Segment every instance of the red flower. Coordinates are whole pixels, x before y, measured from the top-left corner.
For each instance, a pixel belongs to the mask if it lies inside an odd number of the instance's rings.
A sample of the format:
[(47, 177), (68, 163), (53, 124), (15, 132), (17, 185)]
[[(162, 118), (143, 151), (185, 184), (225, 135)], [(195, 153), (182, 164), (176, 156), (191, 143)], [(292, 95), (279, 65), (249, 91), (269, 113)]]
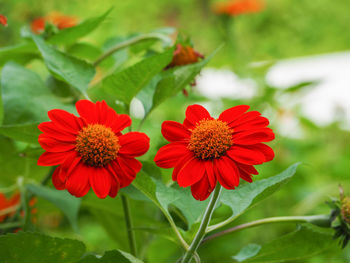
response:
[[(4, 211), (5, 210), (10, 210), (6, 213), (2, 215), (0, 215), (0, 222), (4, 221), (7, 217), (9, 217), (13, 216), (20, 207), (19, 208), (21, 199), (20, 193), (16, 192), (9, 198), (8, 198), (2, 193), (0, 193), (0, 212)], [(32, 198), (29, 202), (29, 206), (32, 208), (31, 211), (32, 214), (36, 214), (37, 210), (34, 206), (36, 202), (36, 198)], [(24, 211), (21, 211), (21, 216), (24, 216)]]
[(240, 178), (248, 182), (252, 182), (252, 174), (259, 174), (253, 165), (261, 164), (265, 162), (270, 161), (274, 158), (274, 152), (270, 147), (262, 143), (270, 141), (274, 139), (274, 134), (272, 130), (266, 127), (270, 122), (257, 111), (246, 112), (250, 107), (246, 105), (241, 105), (228, 109), (221, 113), (218, 119), (212, 118), (206, 109), (199, 105), (190, 105), (186, 111), (186, 117), (183, 124), (172, 121), (165, 121), (162, 125), (162, 134), (170, 143), (160, 148), (154, 160), (159, 167), (166, 168), (174, 168), (172, 177), (173, 181), (177, 181), (180, 187), (186, 187), (191, 186), (192, 196), (198, 200), (205, 200), (213, 190), (218, 182), (226, 189), (233, 189), (239, 185)]
[(261, 0), (233, 0), (233, 1), (217, 3), (214, 7), (214, 12), (218, 14), (224, 14), (228, 15), (235, 16), (248, 13), (256, 13), (262, 11), (264, 8), (264, 2)]
[(56, 189), (60, 190), (67, 189), (73, 196), (80, 197), (86, 195), (91, 187), (99, 198), (104, 198), (108, 195), (112, 197), (116, 196), (119, 189), (128, 186), (134, 179), (136, 175), (143, 165), (133, 157), (140, 156), (147, 152), (149, 145), (149, 137), (143, 133), (137, 132), (121, 133), (122, 130), (131, 125), (131, 120), (129, 116), (124, 114), (118, 114), (111, 108), (107, 105), (105, 101), (94, 103), (87, 100), (80, 100), (75, 104), (80, 117), (74, 115), (63, 110), (56, 109), (48, 112), (48, 116), (52, 121), (40, 123), (39, 128), (43, 133), (39, 137), (39, 144), (47, 151), (40, 156), (38, 161), (38, 165), (47, 166), (59, 165), (53, 174), (52, 181)]
[(4, 25), (2, 26), (7, 26), (7, 18), (3, 15), (0, 14), (0, 24)]
[(204, 56), (198, 52), (194, 50), (191, 46), (185, 46), (181, 44), (177, 44), (177, 48), (174, 52), (173, 58), (171, 62), (166, 68), (171, 68), (173, 67), (186, 65), (196, 63), (198, 62), (200, 58), (204, 59)]
[(34, 33), (38, 34), (42, 33), (45, 29), (45, 23), (49, 23), (55, 26), (60, 30), (71, 27), (76, 26), (78, 22), (76, 18), (74, 17), (67, 16), (63, 15), (57, 12), (53, 12), (48, 15), (48, 16), (44, 17), (40, 17), (33, 20), (31, 24), (31, 28)]

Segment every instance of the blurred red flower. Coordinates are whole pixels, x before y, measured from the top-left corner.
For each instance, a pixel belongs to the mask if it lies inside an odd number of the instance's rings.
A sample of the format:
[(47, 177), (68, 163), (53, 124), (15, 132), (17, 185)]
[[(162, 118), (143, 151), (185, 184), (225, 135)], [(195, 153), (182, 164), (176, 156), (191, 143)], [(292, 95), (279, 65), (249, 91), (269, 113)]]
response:
[(2, 26), (7, 26), (7, 20), (6, 16), (5, 16), (1, 14), (0, 15), (0, 24), (4, 25)]
[(180, 187), (186, 187), (191, 186), (192, 196), (198, 200), (206, 200), (215, 187), (218, 181), (225, 189), (233, 189), (238, 186), (241, 178), (248, 182), (252, 182), (252, 175), (258, 174), (257, 170), (252, 166), (271, 161), (274, 157), (274, 152), (270, 147), (262, 143), (273, 140), (275, 136), (272, 130), (267, 127), (269, 123), (268, 119), (264, 117), (257, 111), (246, 112), (250, 107), (246, 105), (241, 105), (228, 109), (221, 113), (218, 119), (212, 118), (206, 109), (199, 105), (190, 105), (186, 111), (186, 117), (183, 124), (172, 121), (165, 121), (162, 125), (162, 134), (170, 143), (160, 148), (155, 157), (154, 160), (159, 167), (166, 168), (174, 168), (172, 177), (173, 181), (177, 181)]
[(78, 22), (77, 18), (64, 15), (60, 13), (56, 12), (51, 12), (48, 16), (44, 17), (40, 17), (33, 20), (31, 24), (31, 29), (34, 33), (39, 34), (45, 31), (45, 24), (47, 23), (51, 24), (55, 26), (60, 30), (67, 28), (76, 26)]
[(169, 65), (165, 68), (172, 68), (177, 66), (181, 66), (191, 64), (198, 62), (200, 58), (204, 59), (204, 56), (198, 52), (194, 50), (191, 46), (187, 45), (177, 44), (176, 49), (174, 52), (173, 58)]
[[(8, 198), (2, 193), (0, 193), (0, 212), (6, 210), (12, 210), (0, 215), (0, 222), (4, 221), (7, 217), (10, 217), (14, 215), (19, 208), (20, 210), (20, 204), (21, 198), (20, 193), (16, 192), (9, 198)], [(33, 209), (31, 209), (31, 213), (33, 214), (37, 213), (37, 209), (34, 206), (36, 202), (36, 198), (32, 198), (29, 202), (29, 206)], [(21, 211), (21, 216), (24, 216), (24, 211)], [(33, 220), (35, 221), (34, 217)]]
[(220, 2), (215, 5), (214, 4), (213, 11), (217, 14), (223, 14), (233, 16), (250, 13), (255, 13), (259, 12), (263, 10), (265, 6), (263, 0), (231, 0), (233, 1), (224, 2)]
[(144, 155), (149, 150), (149, 139), (146, 134), (138, 132), (129, 132), (125, 134), (120, 133), (122, 130), (131, 125), (131, 120), (129, 116), (125, 114), (118, 114), (103, 101), (94, 103), (87, 100), (80, 100), (75, 104), (80, 117), (74, 115), (63, 110), (57, 109), (49, 111), (48, 115), (51, 121), (41, 123), (38, 128), (43, 132), (39, 137), (39, 143), (46, 152), (41, 155), (38, 161), (38, 165), (45, 166), (59, 165), (53, 174), (52, 181), (56, 189), (60, 190), (67, 189), (73, 196), (80, 197), (86, 195), (91, 187), (95, 193), (99, 198), (104, 198), (108, 195), (112, 197), (116, 196), (119, 189), (127, 186), (134, 180), (143, 165), (133, 157)]

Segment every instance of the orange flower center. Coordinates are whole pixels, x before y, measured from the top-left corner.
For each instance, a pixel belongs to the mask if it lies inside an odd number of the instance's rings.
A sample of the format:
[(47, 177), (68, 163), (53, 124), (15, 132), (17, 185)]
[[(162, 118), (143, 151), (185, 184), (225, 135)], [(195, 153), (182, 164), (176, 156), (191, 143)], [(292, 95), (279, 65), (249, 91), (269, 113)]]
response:
[(83, 162), (88, 165), (98, 167), (102, 167), (106, 165), (111, 161), (115, 159), (120, 148), (119, 140), (115, 133), (110, 128), (100, 124), (90, 124), (82, 129), (77, 136), (76, 143), (76, 150), (81, 157)]
[(232, 146), (232, 131), (226, 123), (220, 120), (201, 120), (193, 130), (189, 141), (188, 148), (194, 153), (196, 157), (204, 160), (218, 158), (225, 154), (228, 149)]

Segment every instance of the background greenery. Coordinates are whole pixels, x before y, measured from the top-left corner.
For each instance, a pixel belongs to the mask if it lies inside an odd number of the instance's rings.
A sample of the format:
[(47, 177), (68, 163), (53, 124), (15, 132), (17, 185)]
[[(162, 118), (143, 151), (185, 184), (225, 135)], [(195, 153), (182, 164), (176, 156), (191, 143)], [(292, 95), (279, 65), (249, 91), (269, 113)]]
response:
[[(303, 0), (267, 1), (267, 9), (259, 14), (236, 17), (229, 30), (234, 39), (232, 44), (226, 45), (210, 62), (210, 66), (231, 68), (243, 75), (255, 77), (259, 84), (259, 96), (252, 101), (244, 101), (224, 99), (212, 103), (215, 113), (237, 104), (247, 103), (259, 110), (267, 110), (272, 126), (276, 127), (283, 116), (283, 105), (279, 105), (275, 99), (282, 94), (266, 84), (264, 80), (265, 69), (254, 70), (248, 66), (249, 62), (266, 60), (273, 61), (285, 58), (347, 50), (350, 48), (350, 36), (349, 31), (350, 17), (348, 13), (350, 5), (347, 0), (334, 1), (320, 0), (311, 1)], [(198, 50), (205, 54), (209, 54), (228, 38), (220, 21), (209, 9), (214, 1), (202, 0), (154, 0), (145, 2), (141, 0), (120, 1), (104, 0), (105, 1), (0, 0), (0, 13), (7, 14), (9, 21), (9, 28), (0, 28), (0, 47), (18, 43), (20, 36), (20, 28), (29, 23), (33, 18), (57, 11), (83, 19), (100, 15), (112, 6), (114, 7), (106, 20), (91, 34), (83, 40), (98, 46), (107, 45), (105, 41), (115, 35), (124, 36), (139, 32), (147, 32), (164, 27), (175, 27), (190, 36)], [(303, 163), (298, 169), (296, 176), (279, 192), (239, 219), (231, 225), (270, 216), (328, 213), (329, 209), (325, 203), (332, 196), (337, 196), (339, 182), (344, 186), (346, 193), (350, 194), (349, 174), (350, 164), (350, 132), (339, 129), (340, 123), (336, 122), (326, 127), (319, 127), (301, 115), (296, 107), (292, 113), (298, 117), (305, 135), (299, 139), (286, 138), (278, 134), (271, 146), (275, 149), (276, 159), (272, 162), (259, 167), (260, 174), (256, 178), (261, 179), (278, 173), (291, 164), (299, 161)], [(79, 223), (79, 234), (74, 234), (66, 218), (49, 202), (39, 199), (38, 206), (38, 224), (47, 233), (57, 236), (77, 238), (84, 241), (88, 251), (102, 252), (116, 247), (128, 251), (120, 198), (104, 200), (103, 204), (92, 195), (82, 200)], [(246, 230), (209, 242), (198, 251), (206, 262), (234, 262), (231, 256), (235, 254), (244, 246), (250, 243), (264, 243), (294, 229), (295, 224), (280, 224)], [(7, 187), (15, 182), (18, 175), (24, 175), (39, 181), (48, 170), (45, 168), (35, 166), (35, 160), (37, 153), (29, 151), (28, 155), (33, 157), (31, 162), (17, 154), (27, 146), (1, 136), (0, 161), (1, 187)], [(151, 150), (143, 159), (152, 159), (157, 148), (165, 142), (160, 135), (161, 122), (166, 119), (182, 121), (186, 107), (196, 102), (206, 102), (206, 99), (195, 93), (186, 98), (179, 94), (152, 112), (142, 128), (151, 138)], [(139, 240), (147, 240), (149, 247), (147, 251), (140, 251), (141, 255), (150, 262), (174, 262), (179, 255), (179, 248), (169, 240), (160, 237), (150, 236), (142, 230), (136, 232)], [(133, 201), (132, 209), (136, 227), (152, 226), (155, 213), (159, 220), (158, 226), (167, 225), (164, 219), (155, 206), (140, 201)], [(327, 262), (341, 263), (350, 261), (350, 248), (341, 251), (339, 247), (332, 247), (320, 255), (294, 262), (322, 263)], [(42, 78), (49, 74), (38, 61), (32, 61), (28, 67), (35, 70)], [(299, 89), (289, 94), (294, 97), (303, 96)], [(170, 171), (163, 171), (164, 181), (169, 177)], [(13, 157), (10, 163), (2, 156), (9, 155)]]

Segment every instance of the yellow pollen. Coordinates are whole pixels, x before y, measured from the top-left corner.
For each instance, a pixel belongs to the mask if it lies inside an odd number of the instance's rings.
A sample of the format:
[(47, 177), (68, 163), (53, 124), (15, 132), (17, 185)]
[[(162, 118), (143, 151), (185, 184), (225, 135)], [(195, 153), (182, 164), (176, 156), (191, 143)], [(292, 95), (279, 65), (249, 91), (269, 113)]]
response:
[(76, 140), (76, 146), (75, 150), (78, 152), (81, 157), (83, 162), (88, 165), (98, 167), (102, 167), (106, 165), (111, 161), (115, 159), (120, 148), (119, 140), (115, 133), (110, 128), (100, 124), (90, 124), (83, 128), (78, 134)]
[(188, 149), (192, 151), (196, 157), (204, 160), (209, 159), (213, 159), (218, 158), (225, 154), (228, 149), (232, 146), (232, 131), (226, 123), (220, 120), (209, 120), (205, 119), (200, 121), (197, 125), (192, 131), (188, 146)]

